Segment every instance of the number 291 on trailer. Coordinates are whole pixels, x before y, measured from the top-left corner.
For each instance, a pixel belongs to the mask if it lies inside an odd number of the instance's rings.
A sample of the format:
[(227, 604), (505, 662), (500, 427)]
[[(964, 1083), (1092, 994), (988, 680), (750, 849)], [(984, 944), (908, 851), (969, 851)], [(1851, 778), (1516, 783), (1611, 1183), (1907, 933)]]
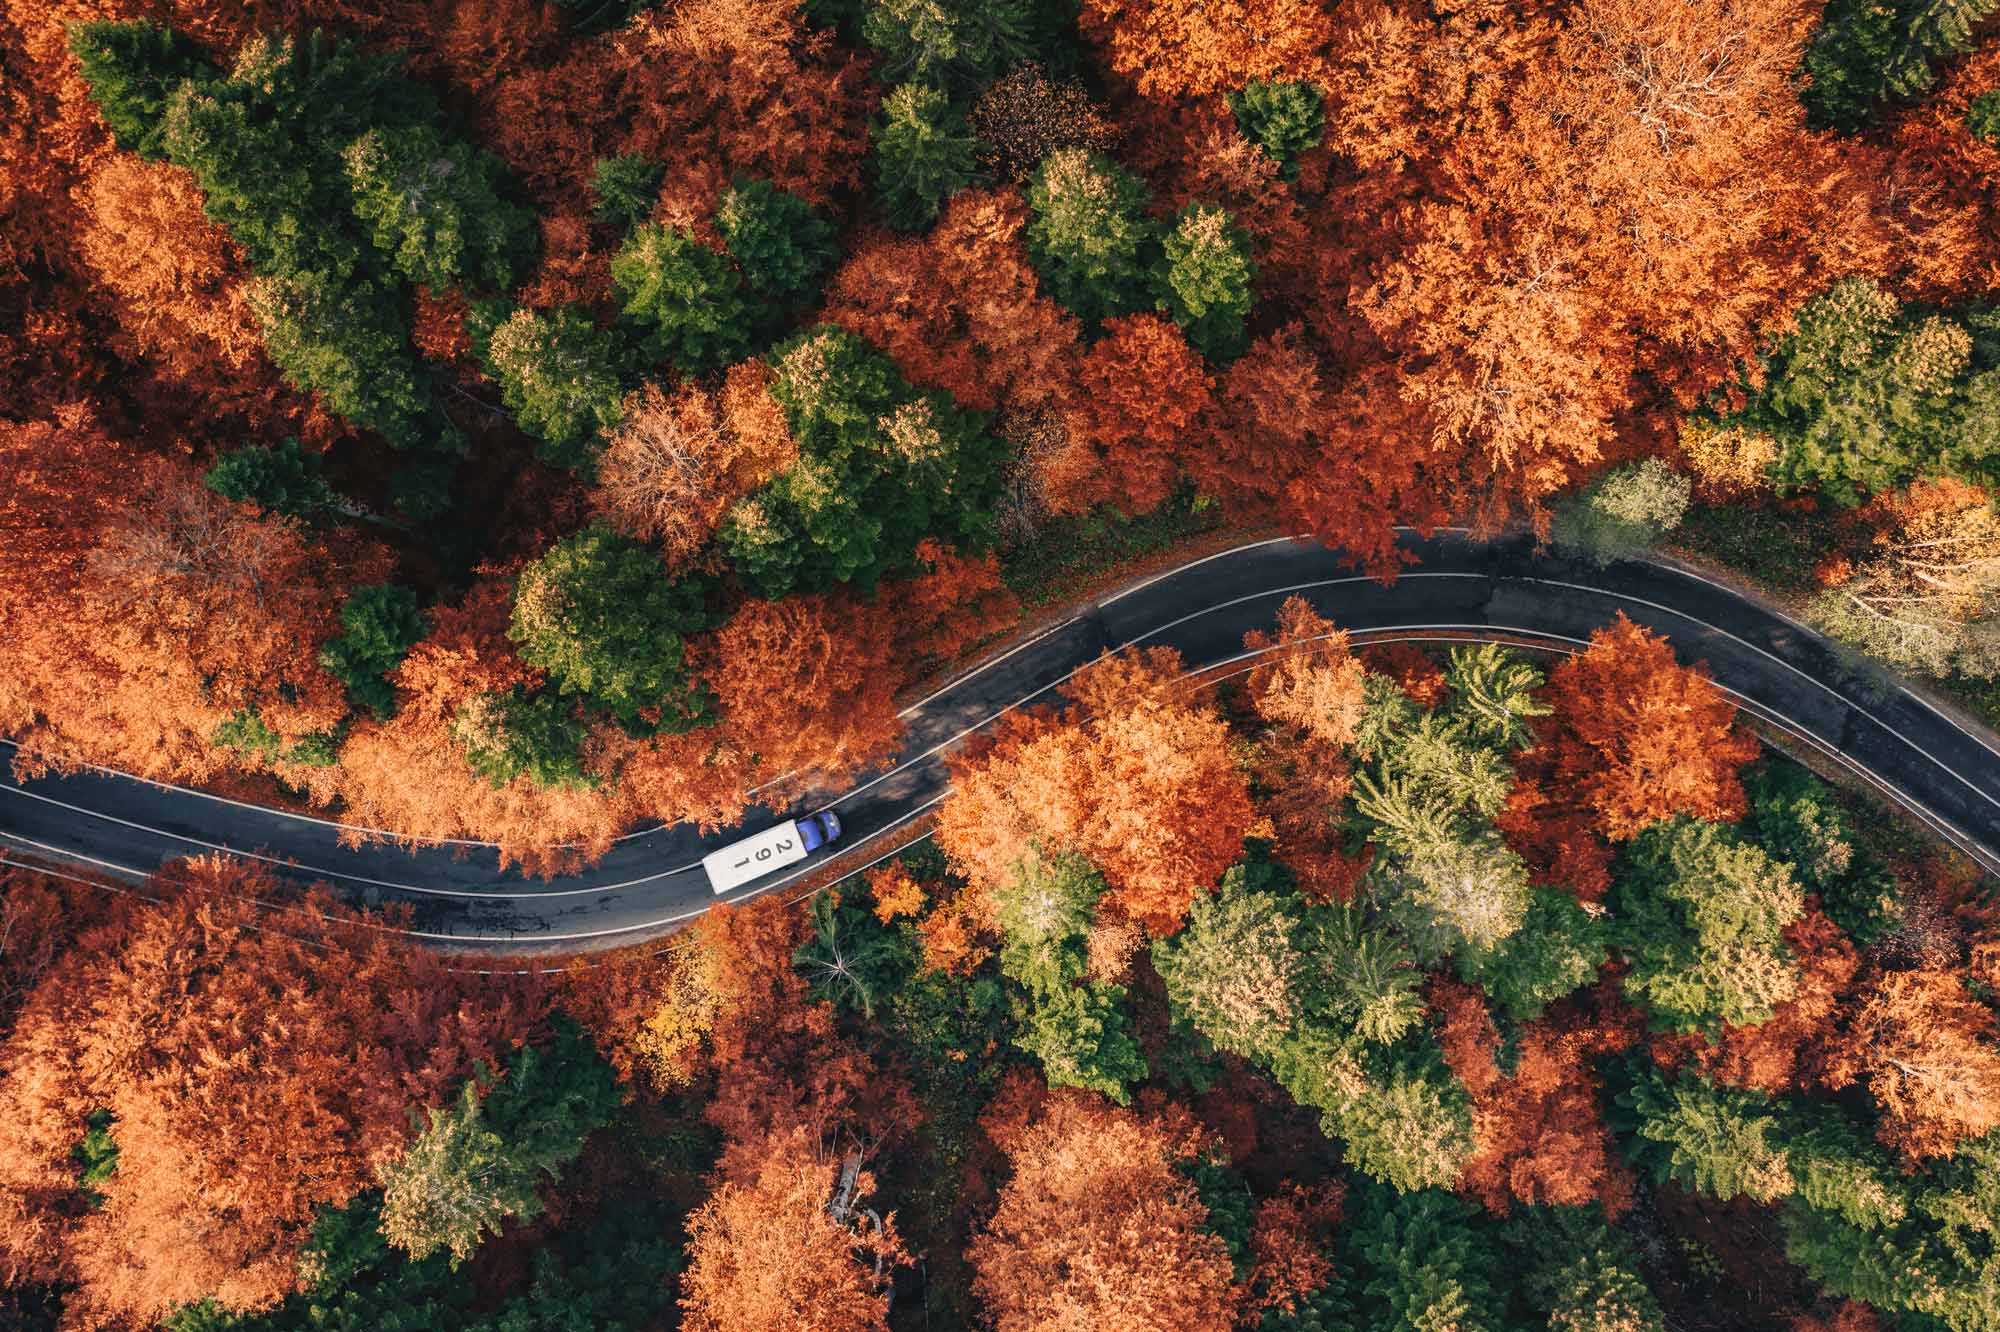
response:
[(702, 861), (714, 893), (727, 893), (773, 871), (802, 861), (812, 852), (840, 837), (841, 827), (837, 817), (828, 810), (801, 819), (786, 821), (755, 835), (711, 852)]

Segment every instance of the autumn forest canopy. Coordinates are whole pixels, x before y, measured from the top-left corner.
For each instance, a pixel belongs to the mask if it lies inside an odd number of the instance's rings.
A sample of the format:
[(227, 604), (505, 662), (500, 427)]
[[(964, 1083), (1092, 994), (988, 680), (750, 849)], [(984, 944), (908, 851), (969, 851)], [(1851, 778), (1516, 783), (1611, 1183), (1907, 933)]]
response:
[(1495, 645), (1361, 647), (1294, 599), (1246, 672), (1203, 685), (1166, 649), (1107, 657), (960, 758), (932, 837), (798, 906), (775, 894), (710, 910), (668, 948), (593, 955), (542, 972), (426, 950), (322, 895), (300, 900), (260, 867), (213, 857), (175, 863), (130, 896), (63, 874), (0, 869), (0, 1310), (18, 1326), (206, 1332), (647, 1332), (905, 1332), (933, 1328), (1131, 1332), (1663, 1332), (1669, 1328), (1982, 1332), (2000, 1273), (2000, 923), (1984, 881), (1864, 799), (1763, 748), (1703, 671), (1622, 618), (1573, 658), (1535, 658)]
[(2000, 478), (2000, 326), (1992, 313), (2000, 59), (1982, 40), (1989, 0), (1182, 4), (1179, 0), (601, 0), (445, 0), (424, 4), (12, 0), (0, 14), (4, 516), (0, 720), (24, 772), (85, 762), (311, 805), (410, 838), (479, 837), (536, 871), (589, 855), (641, 819), (727, 825), (775, 779), (807, 769), (835, 782), (894, 750), (896, 692), (1016, 621), (1019, 603), (1068, 585), (1064, 552), (1120, 551), (1218, 522), (1312, 533), (1384, 577), (1398, 569), (1397, 524), (1524, 525), (1601, 555), (1630, 553), (1674, 528), (1718, 560), (1794, 581), (1822, 624), (1902, 666), (1984, 690), (2000, 663), (1985, 633), (2000, 544), (1988, 491)]
[[(1672, 549), (1734, 572), (1829, 634), (2000, 718), (2000, 4), (1973, 0), (0, 0), (0, 734), (23, 775), (98, 764), (426, 840), (480, 838), (532, 874), (575, 868), (642, 821), (730, 827), (749, 807), (843, 784), (894, 754), (915, 688), (1054, 604), (1217, 533), (1310, 535), (1383, 580), (1403, 569), (1398, 528), (1516, 532), (1587, 561)], [(669, 948), (492, 974), (398, 943), (397, 920), (288, 890), (249, 863), (198, 857), (123, 896), (63, 873), (0, 867), (0, 1326), (42, 1329), (819, 1332), (1375, 1332), (2000, 1330), (2000, 920), (1978, 876), (1860, 797), (1762, 746), (1700, 667), (1622, 619), (1571, 657), (1476, 645), (1354, 647), (1302, 600), (1251, 641), (1244, 673), (1203, 683), (1163, 650), (1107, 657), (960, 752), (931, 837), (812, 901), (713, 910)]]

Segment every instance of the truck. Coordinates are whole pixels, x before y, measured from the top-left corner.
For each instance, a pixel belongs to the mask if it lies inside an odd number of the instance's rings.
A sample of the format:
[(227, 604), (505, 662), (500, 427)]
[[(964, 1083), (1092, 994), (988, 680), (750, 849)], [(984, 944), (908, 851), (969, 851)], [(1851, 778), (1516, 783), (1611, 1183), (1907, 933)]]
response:
[(798, 819), (788, 820), (762, 832), (711, 852), (703, 858), (703, 866), (715, 895), (732, 891), (774, 870), (800, 862), (815, 851), (841, 837), (841, 822), (831, 810), (825, 810)]

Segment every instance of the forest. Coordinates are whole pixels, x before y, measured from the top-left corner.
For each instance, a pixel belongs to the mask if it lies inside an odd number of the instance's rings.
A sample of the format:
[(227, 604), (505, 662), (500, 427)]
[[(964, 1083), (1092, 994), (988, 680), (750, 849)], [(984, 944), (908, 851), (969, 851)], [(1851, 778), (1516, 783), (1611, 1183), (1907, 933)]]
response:
[(1385, 579), (1401, 568), (1396, 526), (1524, 527), (1610, 557), (1665, 540), (1763, 583), (1832, 631), (2000, 716), (1991, 618), (2000, 536), (1988, 497), (2000, 473), (2000, 326), (1993, 321), (2000, 47), (1982, 43), (1992, 0), (1337, 0), (423, 0), (8, 0), (0, 9), (0, 462), (9, 558), (0, 569), (0, 724), (23, 774), (92, 764), (306, 809), (410, 839), (482, 838), (533, 873), (589, 858), (642, 820), (721, 827), (807, 770), (835, 784), (894, 751), (896, 693), (1012, 627), (1091, 560), (1205, 529), (1306, 532)]
[[(100, 765), (424, 842), (482, 838), (529, 876), (574, 869), (644, 822), (730, 827), (751, 807), (842, 785), (896, 752), (902, 699), (1096, 582), (1227, 535), (1307, 535), (1385, 582), (1407, 569), (1399, 530), (1517, 533), (1606, 562), (1661, 548), (1750, 587), (1861, 653), (2000, 721), (2000, 2), (1940, 0), (0, 0), (0, 733), (23, 777)], [(1979, 874), (1862, 797), (1763, 743), (1696, 663), (1624, 620), (1569, 657), (1489, 645), (1358, 646), (1300, 602), (1250, 643), (1255, 668), (1203, 681), (1162, 650), (1109, 656), (955, 756), (954, 788), (925, 837), (811, 900), (717, 907), (671, 941), (529, 967), (410, 947), (401, 924), (217, 855), (175, 862), (130, 891), (0, 857), (0, 1327), (169, 1332), (767, 1332), (1390, 1332), (2000, 1330), (2000, 920)]]
[(1983, 879), (1878, 808), (1763, 745), (1700, 668), (1622, 618), (1568, 658), (1481, 644), (1362, 647), (1294, 599), (1247, 672), (1191, 678), (1168, 649), (1107, 656), (963, 755), (932, 835), (797, 907), (776, 893), (714, 908), (672, 941), (530, 970), (422, 948), (328, 898), (297, 900), (260, 867), (216, 857), (179, 862), (130, 895), (62, 873), (1, 870), (0, 1265), (8, 1326), (258, 1332), (401, 1328), (483, 1332), (908, 1332), (936, 1328), (1129, 1332), (1639, 1332), (1672, 1328), (1868, 1332), (1992, 1329), (2000, 1273), (2000, 920)]

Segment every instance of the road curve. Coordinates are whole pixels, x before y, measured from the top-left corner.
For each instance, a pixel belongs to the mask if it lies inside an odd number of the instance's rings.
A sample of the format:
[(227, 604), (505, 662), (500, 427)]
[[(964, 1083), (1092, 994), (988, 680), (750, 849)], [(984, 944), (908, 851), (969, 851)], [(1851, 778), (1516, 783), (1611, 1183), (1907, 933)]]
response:
[[(1781, 614), (1691, 570), (1648, 561), (1602, 567), (1536, 552), (1522, 539), (1485, 543), (1448, 533), (1403, 542), (1418, 561), (1391, 587), (1357, 576), (1334, 550), (1283, 538), (1239, 547), (1131, 585), (961, 674), (905, 711), (906, 742), (891, 766), (833, 798), (852, 848), (923, 815), (946, 791), (944, 756), (963, 738), (1011, 709), (1047, 701), (1061, 681), (1106, 649), (1131, 644), (1172, 646), (1192, 670), (1239, 660), (1245, 632), (1272, 627), (1280, 602), (1296, 594), (1358, 637), (1501, 636), (1572, 650), (1619, 611), (1668, 637), (1683, 660), (1706, 660), (1717, 681), (1753, 714), (1845, 765), (1994, 871), (2000, 866), (2000, 740), (1953, 720), (1881, 672)], [(266, 860), (287, 877), (329, 883), (359, 904), (409, 904), (412, 932), (427, 940), (493, 952), (550, 952), (626, 943), (664, 932), (700, 913), (713, 899), (698, 862), (703, 852), (791, 813), (758, 811), (728, 835), (703, 838), (684, 825), (629, 834), (586, 872), (543, 882), (501, 870), (492, 848), (476, 842), (408, 850), (394, 845), (341, 846), (339, 825), (104, 771), (17, 783), (0, 763), (0, 842), (136, 880), (167, 859), (217, 849)], [(736, 900), (793, 884), (805, 870), (795, 868), (730, 894)]]

